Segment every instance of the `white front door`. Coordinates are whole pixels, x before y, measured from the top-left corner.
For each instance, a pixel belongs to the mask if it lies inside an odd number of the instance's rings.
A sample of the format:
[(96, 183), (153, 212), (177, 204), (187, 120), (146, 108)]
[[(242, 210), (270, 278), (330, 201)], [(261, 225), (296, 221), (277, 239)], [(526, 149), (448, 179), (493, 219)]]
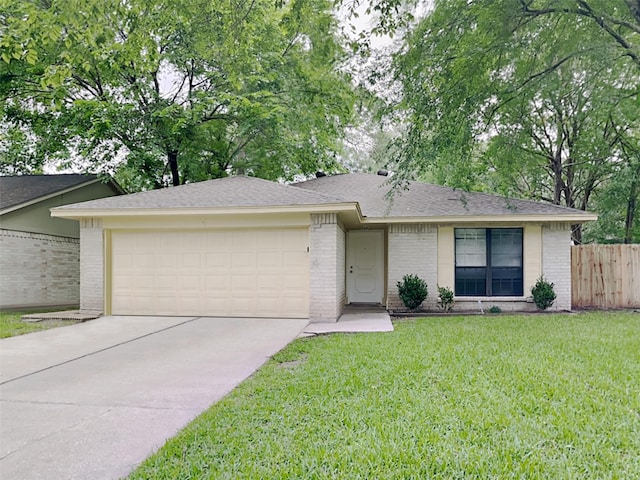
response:
[(384, 231), (380, 230), (347, 231), (347, 273), (347, 295), (349, 303), (383, 303), (384, 291)]

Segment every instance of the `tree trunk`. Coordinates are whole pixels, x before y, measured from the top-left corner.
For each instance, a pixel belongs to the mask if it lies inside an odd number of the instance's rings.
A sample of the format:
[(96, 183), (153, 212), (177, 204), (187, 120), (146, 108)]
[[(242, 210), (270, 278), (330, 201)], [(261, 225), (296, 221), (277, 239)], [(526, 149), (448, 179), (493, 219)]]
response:
[(637, 175), (632, 182), (627, 204), (625, 220), (625, 228), (624, 243), (628, 244), (632, 243), (633, 239), (633, 226), (635, 217), (636, 205), (636, 201), (638, 196), (639, 182)]
[(572, 240), (575, 245), (581, 245), (582, 243), (582, 225), (580, 224), (574, 224), (572, 225), (571, 226), (571, 236)]
[(554, 198), (553, 203), (557, 205), (561, 205), (562, 194), (564, 190), (564, 182), (562, 176), (563, 175), (562, 162), (561, 154), (558, 152), (551, 161), (551, 168), (553, 173), (554, 183)]
[(178, 151), (168, 151), (167, 154), (168, 164), (171, 172), (172, 180), (172, 186), (180, 186), (180, 180), (178, 168)]

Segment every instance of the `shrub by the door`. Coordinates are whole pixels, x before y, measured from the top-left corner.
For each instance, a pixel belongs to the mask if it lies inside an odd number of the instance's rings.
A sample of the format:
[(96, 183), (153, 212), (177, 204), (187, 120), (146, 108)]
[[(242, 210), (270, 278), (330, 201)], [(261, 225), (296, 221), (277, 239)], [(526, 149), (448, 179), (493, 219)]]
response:
[(398, 293), (404, 304), (409, 310), (414, 310), (418, 308), (426, 298), (428, 294), (428, 288), (426, 282), (414, 274), (408, 274), (403, 276), (403, 280), (397, 282)]

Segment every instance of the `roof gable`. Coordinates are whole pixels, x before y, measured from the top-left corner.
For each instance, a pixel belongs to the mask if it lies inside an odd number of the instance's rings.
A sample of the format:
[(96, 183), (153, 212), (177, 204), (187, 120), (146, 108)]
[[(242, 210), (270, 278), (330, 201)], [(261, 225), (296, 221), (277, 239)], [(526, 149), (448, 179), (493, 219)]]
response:
[[(53, 175), (31, 175), (9, 176), (0, 176), (0, 211), (14, 210), (24, 205), (31, 204), (62, 192), (80, 188), (85, 185), (97, 182), (99, 176), (91, 174), (57, 174)], [(119, 186), (114, 182), (115, 187), (122, 192)]]
[(60, 207), (55, 210), (110, 209), (164, 209), (187, 208), (261, 207), (332, 204), (344, 202), (338, 198), (317, 192), (247, 176), (236, 176), (211, 180), (162, 189), (140, 192), (122, 196), (99, 199)]

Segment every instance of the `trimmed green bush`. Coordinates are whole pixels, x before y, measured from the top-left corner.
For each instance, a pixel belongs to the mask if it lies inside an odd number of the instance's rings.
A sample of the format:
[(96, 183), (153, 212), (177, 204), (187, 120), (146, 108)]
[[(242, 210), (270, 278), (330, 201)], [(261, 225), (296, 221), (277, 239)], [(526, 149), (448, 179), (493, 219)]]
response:
[(492, 305), (488, 311), (489, 313), (496, 314), (502, 313), (502, 309), (498, 306), (496, 305)]
[(544, 310), (550, 307), (554, 303), (556, 296), (554, 289), (554, 284), (546, 281), (542, 275), (536, 282), (534, 286), (531, 290), (534, 302), (539, 309)]
[(454, 305), (454, 292), (448, 287), (443, 287), (437, 286), (438, 292), (438, 306), (445, 312), (450, 312)]
[(428, 295), (428, 288), (426, 282), (414, 274), (408, 274), (403, 276), (403, 280), (397, 282), (398, 293), (404, 304), (409, 310), (415, 310), (421, 305)]

